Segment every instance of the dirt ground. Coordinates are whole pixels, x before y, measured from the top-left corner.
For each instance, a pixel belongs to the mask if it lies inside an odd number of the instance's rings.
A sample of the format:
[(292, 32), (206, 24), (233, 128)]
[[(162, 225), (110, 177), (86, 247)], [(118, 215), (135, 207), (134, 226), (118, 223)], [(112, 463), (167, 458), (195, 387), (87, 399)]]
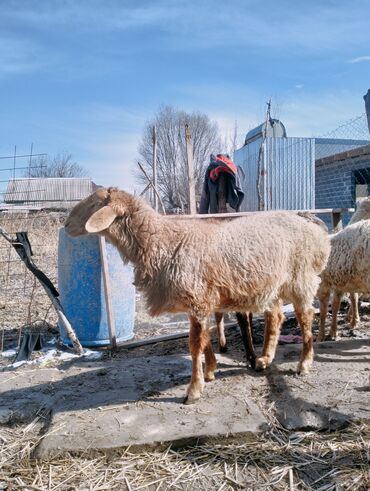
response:
[[(250, 395), (258, 404), (268, 423), (268, 429), (253, 442), (242, 438), (209, 443), (200, 441), (189, 446), (136, 451), (125, 448), (114, 452), (90, 451), (51, 458), (37, 459), (34, 453), (45, 433), (45, 425), (49, 417), (48, 411), (42, 408), (32, 420), (12, 419), (0, 427), (0, 489), (75, 490), (165, 490), (170, 489), (191, 490), (232, 490), (237, 489), (266, 490), (370, 490), (369, 459), (370, 425), (368, 421), (354, 421), (335, 431), (319, 430), (289, 430), (280, 423), (281, 409), (279, 402), (283, 401), (284, 387), (280, 385), (280, 375), (272, 371), (273, 387), (263, 374), (256, 379)], [(108, 374), (117, 363), (154, 356), (188, 355), (187, 338), (114, 352), (105, 350), (100, 370)], [(139, 302), (140, 309), (134, 335), (144, 337), (187, 329), (184, 316), (162, 317), (164, 329), (158, 320), (153, 325)], [(227, 328), (228, 355), (244, 364), (244, 354), (237, 326)], [(369, 307), (361, 307), (361, 324), (354, 341), (369, 338)], [(351, 340), (345, 319), (345, 307), (339, 317), (339, 342)], [(76, 362), (52, 364), (64, 378), (70, 376)], [(300, 334), (294, 318), (288, 318), (283, 327), (282, 334)], [(254, 321), (257, 350), (261, 346), (263, 323), (259, 318)], [(147, 388), (144, 399), (155, 406), (158, 393)], [(35, 365), (8, 372), (12, 376), (29, 371), (39, 370)], [(53, 384), (44, 386), (43, 398), (54, 394)], [(68, 387), (69, 393), (79, 393), (78, 385)], [(311, 376), (308, 387), (316, 384), (315, 371)], [(105, 379), (103, 374), (97, 378), (100, 390)], [(311, 400), (310, 390), (304, 389), (307, 403)], [(47, 326), (48, 337), (54, 336), (52, 326)], [(295, 391), (303, 384), (294, 381)], [(217, 340), (213, 333), (214, 345), (217, 352)], [(91, 381), (90, 385), (95, 388), (97, 382)], [(8, 343), (13, 336), (8, 331)], [(348, 384), (344, 380), (342, 392)]]

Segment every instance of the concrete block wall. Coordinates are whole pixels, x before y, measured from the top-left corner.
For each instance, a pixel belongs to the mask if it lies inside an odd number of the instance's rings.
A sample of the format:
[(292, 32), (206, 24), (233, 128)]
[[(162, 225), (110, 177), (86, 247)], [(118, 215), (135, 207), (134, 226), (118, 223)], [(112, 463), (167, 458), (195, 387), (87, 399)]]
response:
[[(346, 152), (321, 159), (316, 161), (315, 166), (315, 208), (350, 208), (355, 206), (356, 196), (356, 182), (357, 176), (356, 171), (364, 171), (365, 177), (368, 173), (370, 179), (370, 146), (366, 146)], [(344, 222), (348, 221), (350, 217), (346, 215)]]

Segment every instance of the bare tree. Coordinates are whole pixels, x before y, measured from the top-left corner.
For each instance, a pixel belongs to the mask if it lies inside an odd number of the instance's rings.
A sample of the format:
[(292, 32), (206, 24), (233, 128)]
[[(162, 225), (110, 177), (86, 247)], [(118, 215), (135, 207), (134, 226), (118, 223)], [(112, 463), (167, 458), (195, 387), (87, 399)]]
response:
[(85, 168), (73, 161), (71, 154), (63, 153), (62, 154), (58, 154), (53, 157), (43, 156), (33, 160), (25, 173), (25, 177), (84, 177), (89, 176)]
[[(186, 160), (185, 123), (190, 125), (193, 144), (196, 193), (200, 196), (205, 171), (209, 163), (211, 153), (217, 153), (221, 151), (221, 140), (217, 124), (211, 121), (207, 115), (195, 112), (189, 113), (175, 109), (169, 105), (160, 109), (153, 119), (147, 122), (144, 128), (142, 137), (139, 147), (141, 162), (148, 174), (152, 176), (153, 156), (153, 146), (152, 142), (153, 126), (156, 126), (157, 148), (157, 187), (166, 205), (170, 207), (182, 207), (188, 200)], [(138, 181), (147, 184), (146, 179), (138, 169), (137, 175)]]
[(231, 158), (232, 160), (234, 152), (239, 148), (243, 146), (243, 140), (244, 134), (240, 134), (237, 120), (235, 120), (234, 123), (233, 129), (229, 132), (228, 132), (224, 138), (223, 144), (224, 146), (224, 153), (227, 153)]

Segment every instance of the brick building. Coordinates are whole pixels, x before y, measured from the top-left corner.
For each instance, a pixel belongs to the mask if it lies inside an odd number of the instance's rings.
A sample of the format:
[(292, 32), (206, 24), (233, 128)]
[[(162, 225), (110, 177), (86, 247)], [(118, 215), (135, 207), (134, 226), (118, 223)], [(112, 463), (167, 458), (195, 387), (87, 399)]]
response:
[(354, 207), (357, 200), (362, 197), (370, 195), (370, 145), (364, 146), (316, 160), (315, 165), (315, 208), (349, 208)]

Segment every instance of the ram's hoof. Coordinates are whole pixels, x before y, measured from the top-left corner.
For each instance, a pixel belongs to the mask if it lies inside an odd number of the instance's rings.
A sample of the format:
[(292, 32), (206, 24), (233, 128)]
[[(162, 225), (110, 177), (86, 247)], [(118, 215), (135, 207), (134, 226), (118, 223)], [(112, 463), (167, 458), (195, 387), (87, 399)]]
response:
[(307, 361), (299, 362), (297, 369), (297, 374), (299, 375), (303, 375), (309, 373), (310, 369), (312, 365), (312, 360), (305, 360)]
[(269, 365), (268, 361), (263, 357), (259, 357), (261, 358), (257, 358), (255, 362), (255, 370), (258, 371), (262, 371), (266, 369)]
[(199, 396), (198, 398), (191, 397), (187, 395), (183, 400), (183, 404), (185, 405), (189, 405), (194, 404), (199, 400)]

